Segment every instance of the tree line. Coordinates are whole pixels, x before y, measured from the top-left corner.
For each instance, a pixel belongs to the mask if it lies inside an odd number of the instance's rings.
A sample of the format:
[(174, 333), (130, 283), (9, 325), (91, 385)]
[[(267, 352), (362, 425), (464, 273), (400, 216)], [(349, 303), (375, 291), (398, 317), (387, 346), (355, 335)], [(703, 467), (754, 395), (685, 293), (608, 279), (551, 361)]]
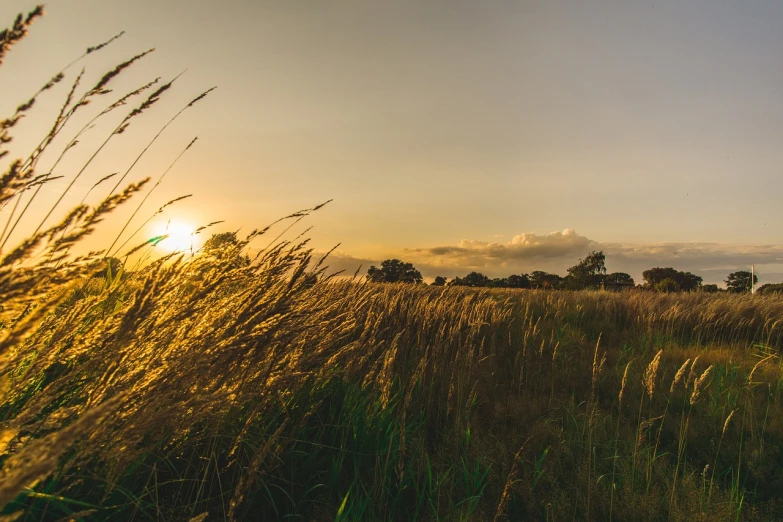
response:
[[(758, 277), (748, 271), (736, 271), (727, 275), (725, 291), (714, 284), (703, 284), (703, 278), (690, 272), (676, 270), (671, 267), (656, 267), (643, 271), (644, 283), (637, 285), (629, 274), (621, 272), (607, 273), (604, 251), (593, 251), (567, 270), (566, 276), (538, 270), (530, 273), (513, 274), (503, 278), (491, 278), (475, 270), (462, 277), (455, 277), (450, 280), (442, 276), (436, 276), (431, 286), (456, 286), (498, 288), (533, 289), (585, 290), (605, 288), (610, 289), (634, 289), (667, 292), (695, 291), (712, 292), (728, 291), (734, 293), (749, 292), (758, 281)], [(404, 283), (423, 284), (422, 274), (412, 264), (396, 259), (388, 259), (381, 262), (380, 267), (370, 266), (367, 272), (367, 280), (376, 283)], [(202, 253), (222, 258), (227, 257), (240, 264), (249, 264), (252, 260), (236, 251), (239, 243), (234, 233), (212, 234), (201, 249)], [(783, 283), (764, 284), (755, 290), (759, 294), (783, 293)], [(120, 273), (121, 261), (115, 258), (109, 258), (112, 274)], [(101, 273), (106, 269), (103, 263)]]
[[(456, 286), (498, 288), (585, 290), (602, 288), (613, 289), (637, 289), (664, 292), (698, 291), (711, 292), (726, 291), (736, 293), (749, 292), (758, 281), (758, 277), (747, 271), (738, 271), (730, 273), (725, 281), (727, 289), (722, 291), (716, 284), (703, 284), (703, 278), (690, 272), (680, 271), (670, 267), (656, 267), (643, 271), (644, 284), (637, 285), (629, 274), (621, 272), (607, 273), (605, 264), (606, 258), (603, 251), (594, 251), (567, 270), (566, 276), (540, 271), (534, 271), (530, 273), (513, 274), (503, 278), (491, 278), (475, 270), (462, 277), (456, 277), (450, 280), (442, 276), (437, 276), (431, 286)], [(387, 259), (382, 262), (380, 267), (372, 266), (367, 270), (367, 281), (378, 283), (393, 283), (397, 282), (419, 284), (423, 283), (423, 276), (412, 264), (396, 259)], [(783, 293), (783, 283), (779, 284), (766, 284), (757, 289), (755, 293)]]

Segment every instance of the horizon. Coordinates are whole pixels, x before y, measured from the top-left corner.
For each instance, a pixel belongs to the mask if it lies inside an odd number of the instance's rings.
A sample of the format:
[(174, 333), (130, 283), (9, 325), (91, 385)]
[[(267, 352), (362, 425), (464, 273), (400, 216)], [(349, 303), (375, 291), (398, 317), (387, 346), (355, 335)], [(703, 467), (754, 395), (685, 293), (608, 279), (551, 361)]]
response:
[[(226, 221), (213, 231), (249, 230), (329, 199), (335, 201), (291, 230), (292, 237), (314, 224), (312, 245), (321, 253), (340, 243), (329, 266), (351, 272), (393, 257), (412, 263), (428, 278), (462, 276), (474, 270), (494, 278), (540, 270), (562, 274), (592, 250), (604, 250), (608, 272), (628, 272), (639, 284), (642, 270), (665, 265), (693, 273), (722, 287), (727, 274), (755, 265), (760, 284), (783, 282), (783, 237), (776, 217), (783, 132), (783, 71), (773, 65), (782, 43), (783, 6), (770, 2), (745, 6), (666, 2), (646, 6), (607, 2), (586, 6), (573, 2), (478, 5), (466, 2), (373, 4), (343, 1), (329, 6), (238, 2), (217, 9), (211, 2), (124, 3), (85, 0), (46, 5), (47, 13), (6, 59), (4, 75), (15, 78), (0, 106), (8, 112), (86, 48), (125, 30), (126, 35), (67, 72), (66, 80), (41, 100), (11, 144), (12, 156), (21, 155), (36, 141), (37, 122), (49, 121), (82, 64), (87, 68), (85, 86), (121, 60), (154, 46), (156, 50), (116, 85), (117, 94), (159, 75), (165, 80), (187, 69), (156, 114), (145, 116), (127, 132), (124, 143), (101, 157), (58, 209), (63, 211), (77, 203), (97, 177), (123, 170), (175, 107), (215, 84), (219, 89), (173, 125), (140, 164), (135, 177), (158, 176), (196, 134), (200, 142), (182, 158), (141, 212), (150, 214), (167, 201), (187, 193), (193, 194), (143, 231), (150, 236), (167, 221), (192, 228), (217, 220)], [(127, 209), (101, 226), (91, 246), (102, 245), (127, 215)], [(7, 24), (36, 3), (17, 1), (0, 6), (0, 16)], [(47, 187), (43, 203), (52, 200), (68, 181), (67, 177)], [(63, 164), (63, 174), (85, 160), (78, 149)]]

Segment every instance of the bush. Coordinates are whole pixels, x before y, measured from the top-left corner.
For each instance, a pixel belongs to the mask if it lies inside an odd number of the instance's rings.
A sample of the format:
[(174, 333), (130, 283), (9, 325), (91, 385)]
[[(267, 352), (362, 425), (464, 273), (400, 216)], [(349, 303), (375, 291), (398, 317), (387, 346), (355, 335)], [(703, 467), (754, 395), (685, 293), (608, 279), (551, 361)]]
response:
[(777, 294), (783, 294), (783, 283), (776, 284), (765, 284), (756, 289), (756, 294), (764, 295)]

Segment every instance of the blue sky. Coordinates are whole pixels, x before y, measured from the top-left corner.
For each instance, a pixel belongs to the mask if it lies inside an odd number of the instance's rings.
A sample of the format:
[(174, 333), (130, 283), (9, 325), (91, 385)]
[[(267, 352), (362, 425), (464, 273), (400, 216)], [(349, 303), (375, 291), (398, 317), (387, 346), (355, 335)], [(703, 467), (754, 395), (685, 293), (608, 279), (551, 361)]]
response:
[[(592, 249), (605, 249), (609, 269), (635, 275), (652, 266), (675, 266), (719, 283), (728, 272), (755, 263), (762, 281), (783, 281), (783, 236), (779, 200), (783, 155), (783, 69), (778, 65), (783, 42), (783, 5), (779, 2), (443, 2), (262, 2), (73, 0), (52, 2), (28, 39), (11, 53), (0, 74), (15, 80), (0, 101), (3, 115), (87, 47), (125, 29), (127, 35), (85, 63), (88, 78), (97, 78), (111, 65), (150, 46), (158, 49), (117, 83), (117, 93), (159, 75), (167, 78), (187, 69), (157, 113), (145, 117), (99, 161), (66, 202), (78, 202), (89, 183), (111, 171), (122, 169), (181, 102), (215, 84), (220, 88), (180, 120), (140, 163), (137, 175), (158, 175), (196, 133), (200, 140), (149, 200), (149, 213), (170, 198), (191, 192), (195, 195), (165, 217), (197, 225), (223, 218), (227, 230), (250, 229), (326, 199), (335, 200), (301, 226), (313, 225), (313, 244), (323, 251), (340, 242), (335, 268), (395, 256), (416, 263), (426, 275), (459, 275), (475, 269), (494, 276), (543, 269), (563, 272)], [(18, 134), (15, 144), (23, 152), (64, 95), (64, 87), (47, 98)], [(0, 18), (7, 26), (17, 12), (32, 9), (33, 3), (15, 0), (0, 5)], [(77, 150), (63, 175), (82, 161)]]

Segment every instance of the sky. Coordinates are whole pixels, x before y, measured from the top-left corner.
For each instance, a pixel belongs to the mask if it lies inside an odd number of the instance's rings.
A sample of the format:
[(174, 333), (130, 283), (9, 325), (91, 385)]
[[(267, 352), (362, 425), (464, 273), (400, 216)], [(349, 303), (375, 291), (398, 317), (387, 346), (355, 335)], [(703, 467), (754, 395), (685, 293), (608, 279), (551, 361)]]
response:
[[(761, 282), (783, 282), (783, 235), (780, 202), (783, 155), (783, 70), (778, 62), (783, 44), (783, 4), (776, 1), (607, 2), (342, 1), (318, 2), (167, 0), (55, 0), (46, 4), (47, 15), (33, 26), (28, 38), (13, 49), (0, 69), (4, 84), (0, 112), (4, 116), (86, 48), (125, 30), (121, 39), (66, 70), (66, 82), (46, 95), (16, 132), (11, 151), (23, 156), (39, 140), (81, 67), (85, 67), (85, 87), (121, 61), (153, 46), (157, 50), (128, 70), (113, 86), (117, 96), (158, 76), (169, 79), (185, 71), (158, 105), (97, 157), (63, 201), (61, 211), (79, 202), (99, 177), (126, 168), (167, 120), (192, 98), (215, 84), (218, 88), (174, 122), (139, 162), (128, 179), (158, 178), (193, 137), (200, 138), (165, 177), (140, 210), (132, 230), (170, 198), (193, 193), (152, 221), (133, 241), (156, 234), (167, 222), (197, 226), (224, 219), (214, 230), (250, 231), (295, 211), (332, 199), (331, 203), (289, 231), (294, 236), (311, 225), (312, 247), (324, 251), (340, 243), (329, 266), (351, 272), (392, 256), (414, 263), (426, 277), (463, 275), (474, 269), (494, 277), (541, 269), (561, 273), (593, 250), (604, 250), (608, 270), (629, 272), (639, 283), (643, 269), (670, 265), (720, 284), (729, 272), (755, 265)], [(108, 117), (57, 167), (64, 178), (50, 183), (38, 202), (53, 202), (95, 147), (112, 128)], [(108, 220), (92, 240), (100, 247), (114, 236), (138, 203)], [(5, 26), (35, 3), (19, 0), (0, 2), (0, 23)]]

